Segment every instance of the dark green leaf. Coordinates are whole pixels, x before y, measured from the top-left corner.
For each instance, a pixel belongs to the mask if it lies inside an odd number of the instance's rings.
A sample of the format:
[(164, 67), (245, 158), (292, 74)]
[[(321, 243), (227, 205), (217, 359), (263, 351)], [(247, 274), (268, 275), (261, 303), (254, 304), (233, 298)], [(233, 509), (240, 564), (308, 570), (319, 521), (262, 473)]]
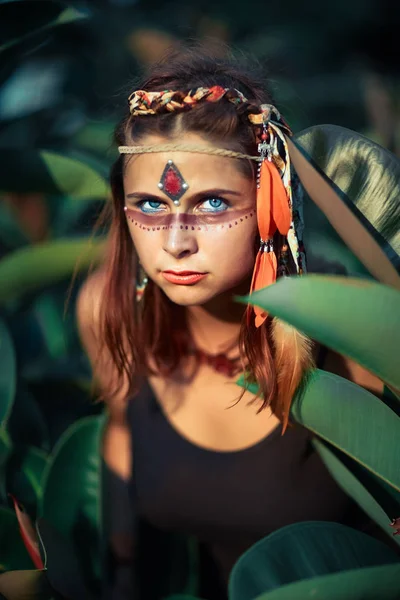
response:
[[(0, 423), (4, 424), (7, 420), (10, 414), (14, 400), (16, 388), (16, 360), (13, 342), (5, 323), (0, 319), (0, 354), (1, 358), (0, 363)], [(0, 280), (3, 287), (3, 281), (0, 276)]]
[(294, 419), (348, 455), (395, 488), (400, 491), (400, 446), (398, 442), (400, 438), (400, 420), (395, 413), (376, 397), (359, 386), (334, 374), (316, 369), (310, 376), (302, 391), (297, 394), (292, 406), (292, 415)]
[(396, 564), (400, 566), (398, 555), (386, 545), (367, 535), (338, 523), (318, 522), (303, 522), (288, 526), (278, 530), (258, 542), (243, 554), (233, 567), (229, 583), (229, 600), (251, 600), (267, 592), (294, 582), (348, 570), (381, 565)]
[(37, 521), (37, 528), (40, 540), (42, 557), (46, 562), (46, 575), (53, 589), (57, 591), (65, 600), (94, 600), (92, 594), (86, 586), (82, 574), (82, 565), (79, 564), (79, 554), (74, 547), (71, 539), (67, 539), (54, 527), (45, 519), (42, 518)]
[(0, 29), (2, 44), (0, 47), (0, 53), (38, 34), (51, 29), (58, 25), (66, 24), (86, 17), (85, 15), (72, 7), (67, 6), (61, 2), (37, 0), (3, 2), (0, 6), (0, 22), (2, 26)]
[(86, 269), (92, 264), (100, 260), (104, 249), (104, 242), (97, 240), (90, 242), (86, 239), (59, 240), (32, 247), (23, 248), (4, 258), (0, 262), (0, 279), (2, 283), (0, 290), (0, 304), (14, 300), (25, 294), (40, 290), (49, 285), (72, 276), (75, 268), (82, 270)]
[[(333, 477), (347, 494), (354, 499), (357, 503), (382, 529), (386, 534), (392, 538), (393, 531), (390, 527), (390, 518), (376, 500), (349, 469), (343, 463), (337, 455), (325, 444), (320, 441), (315, 439), (313, 443)], [(400, 545), (400, 536), (395, 536), (393, 539)]]
[[(103, 165), (90, 159), (82, 154), (78, 158), (44, 150), (25, 149), (23, 153), (17, 148), (0, 148), (0, 171), (1, 191), (19, 193), (39, 193), (56, 196), (67, 196), (73, 199), (96, 199), (105, 200), (109, 194), (109, 188), (106, 178), (106, 171)], [(24, 172), (24, 178), (19, 175)]]
[(79, 558), (79, 562), (88, 581), (94, 582), (100, 573), (100, 552), (99, 548), (101, 517), (101, 440), (104, 423), (104, 417), (84, 417), (66, 431), (55, 448), (53, 457), (44, 478), (44, 490), (39, 512), (51, 526), (73, 546)]
[(14, 512), (6, 508), (0, 507), (0, 537), (1, 541), (0, 550), (0, 570), (6, 571), (24, 569), (30, 569), (34, 566), (24, 545), (19, 529), (18, 521)]
[(376, 600), (397, 600), (400, 596), (400, 565), (393, 564), (381, 566), (351, 570), (305, 580), (287, 585), (257, 597), (255, 600)]
[(261, 307), (271, 314), (291, 324), (309, 336), (341, 354), (349, 357), (395, 388), (400, 388), (399, 350), (400, 330), (400, 292), (392, 288), (369, 280), (327, 276), (307, 275), (309, 276), (286, 278), (241, 300)]

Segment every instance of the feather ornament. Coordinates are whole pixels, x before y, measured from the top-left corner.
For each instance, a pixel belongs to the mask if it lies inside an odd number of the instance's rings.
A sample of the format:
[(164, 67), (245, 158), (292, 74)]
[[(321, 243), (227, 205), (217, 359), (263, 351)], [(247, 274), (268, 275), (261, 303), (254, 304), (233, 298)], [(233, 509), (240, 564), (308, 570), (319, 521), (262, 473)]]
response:
[(272, 321), (271, 326), (271, 331), (274, 348), (274, 357), (276, 372), (279, 374), (278, 379), (278, 392), (277, 401), (279, 405), (274, 412), (280, 417), (283, 423), (283, 434), (288, 424), (291, 403), (295, 393), (305, 374), (315, 367), (313, 352), (313, 344), (311, 339), (292, 326), (275, 317)]

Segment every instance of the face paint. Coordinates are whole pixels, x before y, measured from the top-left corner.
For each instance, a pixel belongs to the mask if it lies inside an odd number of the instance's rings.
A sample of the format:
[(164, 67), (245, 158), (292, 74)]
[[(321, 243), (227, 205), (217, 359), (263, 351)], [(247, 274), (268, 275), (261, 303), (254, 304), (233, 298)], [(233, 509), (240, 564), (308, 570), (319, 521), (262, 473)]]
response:
[(188, 189), (189, 187), (179, 170), (173, 162), (172, 160), (169, 160), (166, 165), (162, 174), (160, 182), (158, 184), (158, 188), (164, 192), (174, 203), (176, 206), (180, 206), (180, 199)]
[(131, 209), (126, 206), (124, 208), (127, 217), (134, 226), (142, 230), (150, 232), (173, 229), (197, 231), (228, 231), (233, 228), (241, 225), (256, 217), (256, 212), (254, 208), (248, 208), (219, 212), (221, 213), (205, 214), (170, 213), (162, 215), (157, 214), (145, 214), (139, 210)]

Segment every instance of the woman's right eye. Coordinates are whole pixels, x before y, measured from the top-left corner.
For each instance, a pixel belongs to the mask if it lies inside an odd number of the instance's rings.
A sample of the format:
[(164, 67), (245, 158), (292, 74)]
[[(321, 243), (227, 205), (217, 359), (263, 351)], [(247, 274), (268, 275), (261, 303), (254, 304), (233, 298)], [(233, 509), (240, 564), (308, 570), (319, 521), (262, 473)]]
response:
[[(146, 213), (161, 212), (159, 211), (165, 210), (165, 206), (163, 202), (154, 200), (140, 200), (142, 201), (138, 202), (136, 206), (143, 212)], [(161, 207), (164, 206), (164, 208)]]

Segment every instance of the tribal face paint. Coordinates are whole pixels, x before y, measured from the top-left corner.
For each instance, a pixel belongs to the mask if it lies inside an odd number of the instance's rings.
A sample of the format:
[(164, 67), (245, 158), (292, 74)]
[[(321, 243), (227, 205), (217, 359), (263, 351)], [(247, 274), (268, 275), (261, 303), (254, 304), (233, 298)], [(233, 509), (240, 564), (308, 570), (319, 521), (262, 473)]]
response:
[[(244, 175), (235, 159), (210, 155), (202, 155), (174, 152), (172, 158), (164, 153), (140, 155), (127, 163), (124, 180), (126, 202), (125, 211), (130, 233), (141, 263), (149, 278), (157, 284), (173, 302), (183, 305), (205, 304), (217, 296), (228, 291), (234, 293), (236, 288), (250, 277), (254, 266), (257, 229), (255, 206), (256, 183)], [(173, 159), (173, 165), (178, 171), (187, 187), (179, 198), (180, 206), (175, 204), (170, 192), (184, 191), (170, 188), (162, 190), (158, 185), (169, 161)], [(181, 285), (164, 276), (166, 272), (195, 274), (190, 285)], [(191, 134), (184, 137), (188, 143), (205, 143), (198, 136)], [(148, 145), (165, 141), (160, 138), (150, 137), (144, 142)]]

